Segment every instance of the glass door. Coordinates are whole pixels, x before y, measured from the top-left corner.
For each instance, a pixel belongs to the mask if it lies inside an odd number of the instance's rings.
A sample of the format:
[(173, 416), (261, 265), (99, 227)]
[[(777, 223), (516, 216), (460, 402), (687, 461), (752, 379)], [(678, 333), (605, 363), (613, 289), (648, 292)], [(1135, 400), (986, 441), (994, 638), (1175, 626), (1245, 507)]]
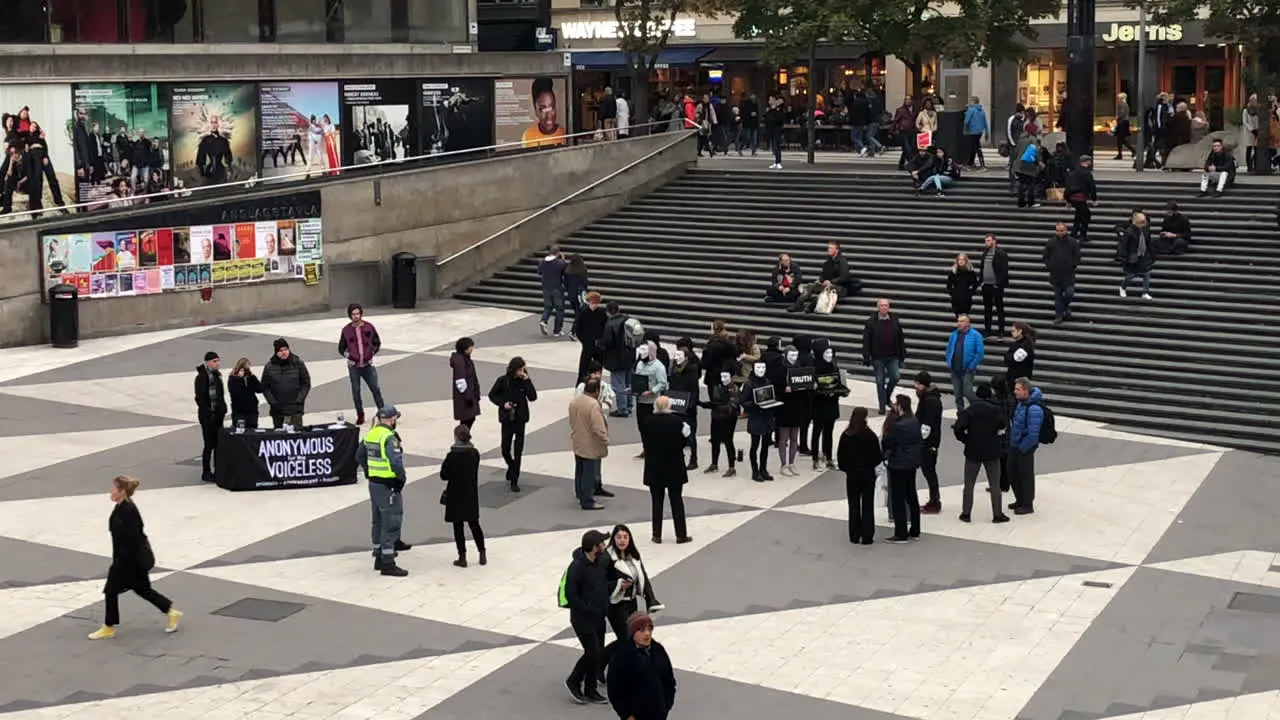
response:
[(1203, 111), (1212, 130), (1222, 130), (1225, 121), (1224, 110), (1228, 101), (1228, 74), (1226, 62), (1221, 60), (1175, 62), (1170, 69), (1168, 86), (1176, 99), (1187, 103), (1192, 112)]

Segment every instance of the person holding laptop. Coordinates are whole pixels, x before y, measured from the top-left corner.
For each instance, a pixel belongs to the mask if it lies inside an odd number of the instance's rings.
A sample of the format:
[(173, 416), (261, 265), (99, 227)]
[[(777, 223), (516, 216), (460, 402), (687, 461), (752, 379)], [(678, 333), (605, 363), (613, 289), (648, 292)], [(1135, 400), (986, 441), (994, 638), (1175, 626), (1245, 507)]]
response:
[[(654, 402), (657, 397), (666, 393), (668, 389), (668, 379), (665, 366), (657, 358), (656, 344), (650, 341), (637, 347), (636, 352), (637, 361), (632, 376), (632, 393), (636, 398), (636, 413), (637, 427), (643, 436), (645, 423), (653, 414)], [(644, 451), (638, 457), (644, 458)]]
[(752, 469), (752, 479), (757, 482), (771, 481), (775, 478), (768, 473), (767, 466), (774, 424), (774, 410), (783, 404), (776, 399), (774, 383), (766, 374), (767, 366), (764, 361), (757, 361), (753, 365), (751, 374), (745, 383), (741, 394), (742, 406), (747, 414), (747, 428), (751, 438), (749, 459)]

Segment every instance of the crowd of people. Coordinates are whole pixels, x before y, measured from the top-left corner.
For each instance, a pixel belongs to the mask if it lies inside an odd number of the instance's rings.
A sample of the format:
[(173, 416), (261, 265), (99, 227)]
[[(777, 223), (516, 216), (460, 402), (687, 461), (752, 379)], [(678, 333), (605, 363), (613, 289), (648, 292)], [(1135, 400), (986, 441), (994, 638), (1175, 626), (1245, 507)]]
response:
[(42, 210), (46, 181), (53, 201), (59, 208), (65, 208), (66, 202), (49, 153), (49, 138), (47, 132), (31, 115), (30, 108), (25, 106), (17, 112), (0, 114), (0, 125), (4, 138), (4, 159), (0, 163), (0, 215), (13, 213), (13, 197), (16, 192), (28, 196), (28, 209), (34, 211)]

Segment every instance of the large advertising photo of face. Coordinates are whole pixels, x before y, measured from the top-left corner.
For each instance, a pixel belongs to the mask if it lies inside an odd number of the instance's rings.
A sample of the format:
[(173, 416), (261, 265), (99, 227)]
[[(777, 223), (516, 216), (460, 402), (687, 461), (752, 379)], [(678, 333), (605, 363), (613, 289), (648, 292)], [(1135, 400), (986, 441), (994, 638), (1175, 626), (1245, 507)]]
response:
[(260, 161), (262, 178), (287, 176), (292, 180), (337, 173), (342, 164), (339, 89), (337, 82), (287, 82), (264, 84), (260, 87), (260, 108), (261, 142)]
[(413, 109), (416, 94), (413, 81), (408, 79), (378, 80), (346, 82), (341, 85), (342, 119), (340, 136), (344, 165), (360, 165), (404, 160), (417, 155), (418, 135)]
[(136, 83), (116, 84), (94, 83), (73, 85), (74, 122), (72, 131), (77, 199), (91, 210), (103, 207), (122, 207), (165, 199), (161, 194), (172, 187), (170, 155), (168, 92), (154, 83)]
[(494, 144), (494, 80), (486, 78), (427, 79), (421, 82), (423, 142), (426, 153), (432, 155), (455, 153), (490, 147)]
[(13, 216), (21, 210), (38, 211), (67, 205), (69, 200), (74, 201), (74, 160), (72, 146), (71, 86), (67, 84), (0, 84), (0, 117), (4, 138), (4, 156), (0, 163), (0, 221), (32, 219), (40, 214)]
[(251, 83), (211, 83), (207, 84), (176, 86), (172, 88), (170, 120), (173, 170), (175, 187), (190, 187), (219, 185), (250, 180), (258, 173), (257, 86)]
[(566, 81), (562, 78), (539, 77), (535, 78), (503, 78), (494, 82), (494, 128), (495, 142), (505, 150), (511, 147), (531, 148), (566, 145), (565, 106)]

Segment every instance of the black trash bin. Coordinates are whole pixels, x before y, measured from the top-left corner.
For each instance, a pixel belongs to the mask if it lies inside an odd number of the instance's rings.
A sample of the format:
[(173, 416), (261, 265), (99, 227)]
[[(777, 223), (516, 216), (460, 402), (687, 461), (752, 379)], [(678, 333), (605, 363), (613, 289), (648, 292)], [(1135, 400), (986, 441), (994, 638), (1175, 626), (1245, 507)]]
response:
[(394, 308), (405, 309), (411, 309), (416, 306), (417, 292), (417, 256), (407, 252), (399, 252), (392, 256), (392, 303)]
[(78, 346), (78, 291), (73, 285), (60, 284), (49, 288), (50, 338), (52, 346), (58, 348), (73, 348)]

